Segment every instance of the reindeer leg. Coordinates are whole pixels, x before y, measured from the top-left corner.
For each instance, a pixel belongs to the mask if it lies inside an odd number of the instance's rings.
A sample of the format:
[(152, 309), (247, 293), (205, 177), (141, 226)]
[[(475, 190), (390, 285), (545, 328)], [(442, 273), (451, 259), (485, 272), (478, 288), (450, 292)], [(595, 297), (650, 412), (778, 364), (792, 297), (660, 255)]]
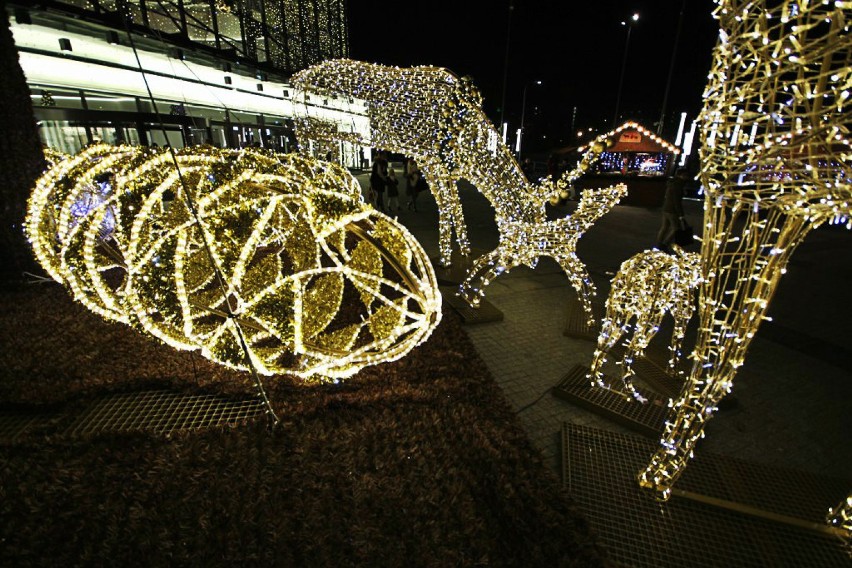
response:
[(658, 312), (649, 312), (638, 316), (634, 328), (633, 336), (627, 346), (627, 350), (622, 361), (622, 381), (625, 388), (633, 397), (643, 403), (648, 401), (635, 387), (631, 378), (636, 375), (633, 367), (634, 361), (643, 355), (653, 337), (657, 332), (662, 314)]
[(669, 372), (674, 376), (681, 376), (684, 372), (677, 370), (682, 356), (681, 349), (686, 328), (694, 310), (694, 309), (688, 297), (686, 300), (680, 299), (672, 310), (672, 315), (674, 319), (674, 325), (670, 345), (670, 357), (668, 363)]
[(611, 386), (604, 381), (603, 368), (607, 361), (607, 356), (620, 339), (629, 326), (628, 318), (622, 313), (608, 307), (607, 313), (601, 324), (601, 330), (599, 334), (596, 347), (587, 377), (591, 382), (592, 387), (598, 386), (600, 388), (611, 389)]
[(443, 190), (436, 187), (433, 193), (437, 205), (439, 217), (439, 245), (440, 265), (447, 267), (451, 265), (452, 242), (452, 232), (454, 219), (451, 211), (445, 204), (446, 196)]
[(432, 187), (432, 192), (435, 198), (439, 213), (439, 248), (442, 266), (447, 266), (451, 265), (452, 239), (454, 230), (460, 254), (467, 257), (470, 253), (470, 247), (462, 209), (455, 181), (445, 173), (441, 172), (442, 166), (431, 164), (424, 164), (422, 168)]
[(587, 318), (587, 326), (592, 327), (595, 323), (591, 300), (596, 294), (595, 286), (584, 265), (573, 251), (566, 253), (557, 253), (554, 257), (568, 277), (570, 282), (576, 291)]
[[(482, 297), (484, 296), (484, 289), (492, 280), (512, 267), (501, 264), (504, 256), (503, 246), (501, 245), (492, 251), (480, 257), (475, 261), (463, 283), (460, 285), (459, 294), (471, 307), (478, 307)], [(478, 286), (473, 285), (478, 281)]]

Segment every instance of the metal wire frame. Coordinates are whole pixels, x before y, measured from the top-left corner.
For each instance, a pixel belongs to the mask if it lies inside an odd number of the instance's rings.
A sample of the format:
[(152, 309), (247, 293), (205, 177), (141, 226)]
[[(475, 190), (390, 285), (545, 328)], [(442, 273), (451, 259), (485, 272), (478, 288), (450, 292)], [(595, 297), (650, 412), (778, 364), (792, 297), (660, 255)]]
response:
[(158, 390), (110, 395), (96, 400), (73, 420), (61, 434), (68, 437), (85, 436), (107, 432), (149, 431), (158, 434), (167, 434), (181, 430), (194, 430), (230, 424), (237, 424), (263, 417), (266, 409), (262, 399), (231, 400), (210, 395), (190, 395)]
[(751, 506), (736, 510), (677, 496), (666, 502), (658, 502), (635, 485), (635, 473), (653, 449), (653, 443), (643, 439), (565, 423), (562, 428), (563, 484), (586, 516), (611, 558), (620, 565), (638, 568), (656, 568), (660, 566), (727, 567), (781, 566), (822, 568), (848, 566), (851, 559), (842, 541), (832, 535), (770, 517), (773, 505), (765, 496), (779, 497), (807, 504), (803, 508), (791, 507), (789, 503), (775, 502), (776, 506), (792, 515), (809, 517), (800, 521), (808, 522), (816, 510), (831, 503), (830, 494), (844, 495), (845, 482), (834, 480), (815, 481), (816, 476), (770, 470), (704, 454), (683, 476), (678, 489), (692, 491), (697, 495), (731, 497), (727, 480), (718, 476), (718, 468), (728, 469), (732, 475), (739, 476), (740, 496), (751, 494)]

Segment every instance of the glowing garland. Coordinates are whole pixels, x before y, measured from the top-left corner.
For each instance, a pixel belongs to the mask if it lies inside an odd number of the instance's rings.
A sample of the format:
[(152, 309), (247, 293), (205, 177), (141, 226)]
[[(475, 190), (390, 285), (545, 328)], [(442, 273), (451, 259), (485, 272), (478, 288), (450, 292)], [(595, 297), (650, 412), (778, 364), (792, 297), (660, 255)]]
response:
[(768, 8), (762, 1), (718, 0), (714, 14), (721, 26), (702, 111), (701, 180), (706, 190), (704, 239), (702, 244), (699, 307), (700, 324), (689, 380), (673, 405), (659, 449), (639, 477), (640, 484), (667, 500), (671, 488), (682, 473), (719, 402), (729, 391), (792, 253), (810, 230), (825, 222), (846, 221), (852, 211), (849, 163), (850, 158), (848, 96), (852, 81), (852, 51), (847, 22), (852, 6), (850, 2), (808, 2), (784, 0)]
[(312, 117), (296, 117), (294, 121), (300, 153), (323, 159), (330, 153), (333, 161), (340, 161), (340, 142), (348, 142), (358, 146), (361, 142), (361, 137), (357, 133), (347, 132), (340, 132), (336, 123)]
[(830, 525), (838, 528), (845, 532), (845, 538), (852, 545), (852, 493), (839, 504), (835, 507), (830, 508), (826, 517), (826, 522)]
[(687, 325), (694, 312), (694, 292), (701, 279), (699, 268), (700, 258), (699, 254), (686, 252), (674, 245), (675, 254), (669, 254), (656, 250), (643, 251), (623, 263), (613, 280), (611, 290), (606, 302), (606, 314), (603, 320), (588, 378), (592, 379), (592, 384), (603, 388), (612, 389), (604, 380), (603, 369), (609, 353), (622, 337), (632, 331), (632, 336), (626, 343), (627, 350), (620, 363), (622, 370), (621, 375), (624, 391), (643, 403), (647, 401), (636, 389), (631, 379), (635, 373), (631, 365), (642, 355), (657, 331), (666, 313), (671, 313), (674, 323), (670, 346), (669, 371), (675, 375), (681, 355), (680, 350)]
[(342, 379), (369, 365), (399, 358), (428, 337), (440, 319), (441, 300), (433, 271), (424, 250), (404, 227), (362, 203), (357, 181), (342, 167), (300, 156), (196, 147), (172, 154), (138, 147), (95, 145), (54, 166), (39, 179), (29, 202), (26, 230), (38, 260), (54, 279), (68, 286), (74, 298), (102, 317), (141, 329), (177, 349), (198, 350), (207, 358), (240, 371), (253, 367), (261, 374), (289, 373), (311, 380)]
[[(576, 169), (557, 181), (548, 179), (538, 186), (530, 184), (482, 110), (482, 96), (468, 78), (459, 78), (447, 70), (434, 67), (397, 68), (349, 60), (334, 60), (318, 64), (295, 75), (291, 82), (304, 93), (359, 99), (365, 103), (371, 127), (371, 138), (360, 143), (412, 156), (431, 185), (439, 211), (439, 246), (441, 264), (450, 265), (453, 230), (460, 253), (467, 256), (470, 250), (456, 183), (462, 179), (469, 181), (487, 198), (494, 208), (500, 239), (498, 248), (477, 260), (460, 289), (460, 295), (473, 306), (478, 305), (484, 288), (494, 277), (520, 264), (534, 266), (540, 256), (553, 256), (567, 273), (591, 319), (591, 297), (594, 293), (594, 285), (575, 253), (576, 241), (595, 220), (612, 208), (627, 191), (623, 185), (594, 192), (587, 191), (577, 211), (569, 218), (553, 221), (546, 220), (545, 203), (561, 192), (590, 166), (609, 142), (606, 136), (597, 137)], [(315, 129), (306, 135), (328, 136), (327, 132)]]
[(501, 274), (509, 272), (511, 268), (523, 264), (535, 269), (540, 256), (553, 257), (566, 274), (577, 293), (587, 317), (587, 325), (594, 325), (592, 299), (596, 294), (595, 286), (583, 263), (576, 254), (576, 242), (601, 216), (610, 211), (627, 191), (624, 183), (610, 188), (584, 192), (578, 207), (571, 216), (553, 221), (529, 222), (502, 222), (498, 216), (498, 226), (500, 230), (500, 244), (496, 249), (478, 258), (473, 264), (460, 288), (460, 294), (471, 306), (477, 306), (484, 295), (483, 289), (495, 278)]

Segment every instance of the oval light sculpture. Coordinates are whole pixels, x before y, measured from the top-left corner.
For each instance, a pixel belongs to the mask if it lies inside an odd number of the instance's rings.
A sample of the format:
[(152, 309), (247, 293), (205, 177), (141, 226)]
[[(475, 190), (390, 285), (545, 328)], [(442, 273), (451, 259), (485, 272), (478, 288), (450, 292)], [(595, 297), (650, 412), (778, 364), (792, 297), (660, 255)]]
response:
[(67, 286), (75, 299), (102, 317), (138, 328), (177, 349), (196, 350), (213, 361), (241, 371), (253, 368), (262, 375), (292, 374), (311, 382), (348, 378), (365, 366), (401, 358), (429, 336), (441, 319), (441, 298), (432, 266), (424, 250), (404, 226), (364, 204), (358, 182), (341, 166), (294, 154), (280, 155), (253, 149), (227, 150), (204, 146), (175, 151), (98, 144), (56, 164), (39, 179), (29, 201), (25, 230), (38, 260), (53, 279)]

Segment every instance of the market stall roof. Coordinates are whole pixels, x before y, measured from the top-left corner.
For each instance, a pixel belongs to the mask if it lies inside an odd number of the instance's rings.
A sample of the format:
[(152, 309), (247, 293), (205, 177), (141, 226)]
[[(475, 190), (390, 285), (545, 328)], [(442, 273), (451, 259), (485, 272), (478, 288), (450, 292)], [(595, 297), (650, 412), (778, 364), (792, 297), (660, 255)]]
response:
[[(605, 150), (612, 153), (629, 152), (666, 153), (679, 154), (679, 149), (637, 123), (629, 121), (604, 135), (614, 141), (614, 145)], [(580, 153), (585, 151), (585, 147), (579, 149)]]

